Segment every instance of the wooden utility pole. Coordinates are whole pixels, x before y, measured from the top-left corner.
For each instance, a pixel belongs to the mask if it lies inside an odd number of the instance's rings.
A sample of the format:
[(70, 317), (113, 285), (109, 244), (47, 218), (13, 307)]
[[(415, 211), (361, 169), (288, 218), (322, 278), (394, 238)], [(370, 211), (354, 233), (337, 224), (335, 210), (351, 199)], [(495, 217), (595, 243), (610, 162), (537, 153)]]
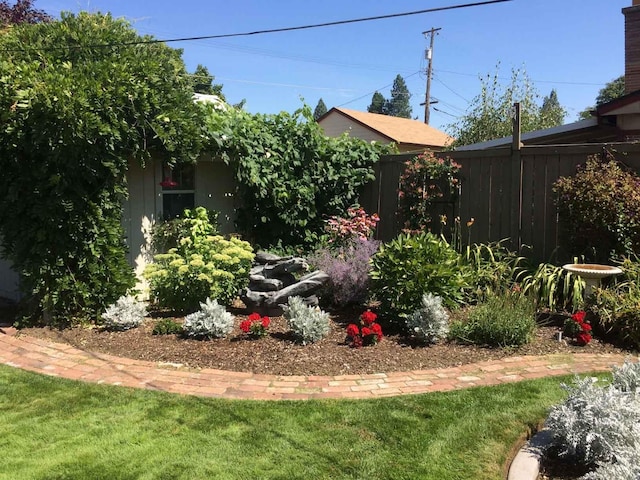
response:
[(430, 111), (430, 103), (431, 105), (430, 94), (432, 73), (433, 53), (435, 34), (442, 28), (431, 28), (429, 31), (422, 32), (425, 37), (430, 36), (430, 46), (426, 53), (426, 57), (428, 61), (427, 76), (426, 90), (425, 99), (424, 123), (429, 125)]

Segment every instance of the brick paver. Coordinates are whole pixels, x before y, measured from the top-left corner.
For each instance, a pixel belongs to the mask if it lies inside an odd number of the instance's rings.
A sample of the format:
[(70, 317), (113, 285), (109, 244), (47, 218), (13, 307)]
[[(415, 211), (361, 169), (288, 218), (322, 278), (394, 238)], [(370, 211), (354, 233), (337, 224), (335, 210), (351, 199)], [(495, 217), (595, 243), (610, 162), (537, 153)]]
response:
[(0, 331), (0, 363), (13, 367), (48, 375), (89, 382), (163, 391), (180, 394), (235, 399), (274, 400), (303, 400), (325, 398), (369, 398), (445, 391), (482, 385), (493, 385), (549, 376), (610, 370), (612, 366), (622, 364), (626, 358), (638, 358), (616, 354), (588, 354), (512, 357), (456, 367), (405, 372), (379, 373), (366, 375), (306, 376), (276, 376), (209, 369), (191, 369), (169, 363), (136, 360), (87, 351), (70, 346), (22, 335), (17, 336), (14, 328), (2, 327)]

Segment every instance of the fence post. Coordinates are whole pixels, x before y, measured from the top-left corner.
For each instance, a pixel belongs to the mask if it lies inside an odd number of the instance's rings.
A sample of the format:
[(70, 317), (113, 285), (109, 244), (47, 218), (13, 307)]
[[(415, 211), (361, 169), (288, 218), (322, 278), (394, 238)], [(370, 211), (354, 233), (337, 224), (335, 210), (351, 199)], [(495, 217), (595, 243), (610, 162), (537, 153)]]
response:
[(522, 147), (521, 136), (521, 106), (519, 102), (515, 102), (514, 107), (512, 121), (512, 135), (511, 158), (512, 185), (517, 185), (517, 201), (511, 201), (511, 229), (512, 234), (511, 241), (513, 246), (514, 239), (517, 243), (515, 246), (520, 254), (521, 253), (522, 243), (523, 200), (523, 166), (521, 152)]

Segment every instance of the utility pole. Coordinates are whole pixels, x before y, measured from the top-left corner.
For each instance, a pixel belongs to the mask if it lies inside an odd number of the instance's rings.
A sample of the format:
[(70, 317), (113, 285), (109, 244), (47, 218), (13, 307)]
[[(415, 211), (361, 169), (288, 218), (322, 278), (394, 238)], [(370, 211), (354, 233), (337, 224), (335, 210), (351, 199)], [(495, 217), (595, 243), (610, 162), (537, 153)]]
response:
[(433, 53), (435, 35), (442, 28), (431, 28), (429, 31), (422, 32), (425, 37), (430, 36), (430, 45), (429, 49), (425, 53), (426, 59), (428, 60), (427, 77), (425, 100), (424, 123), (429, 125), (430, 111), (430, 106), (431, 102), (430, 95), (432, 73)]

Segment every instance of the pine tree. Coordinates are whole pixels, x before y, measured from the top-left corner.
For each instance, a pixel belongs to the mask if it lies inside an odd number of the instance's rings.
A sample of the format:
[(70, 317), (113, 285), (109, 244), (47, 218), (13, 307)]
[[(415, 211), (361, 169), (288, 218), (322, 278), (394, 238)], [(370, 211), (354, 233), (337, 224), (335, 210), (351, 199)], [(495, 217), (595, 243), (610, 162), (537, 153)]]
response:
[(192, 78), (193, 78), (193, 89), (195, 93), (214, 95), (218, 96), (221, 100), (225, 101), (225, 98), (222, 92), (223, 85), (219, 84), (213, 84), (214, 76), (210, 74), (208, 68), (200, 64), (198, 64)]
[(411, 118), (412, 108), (409, 101), (411, 96), (404, 80), (401, 75), (398, 74), (395, 78), (391, 92), (391, 98), (386, 103), (387, 114), (393, 116), (405, 118)]
[(386, 105), (387, 101), (384, 96), (380, 93), (376, 91), (372, 97), (371, 103), (367, 110), (369, 113), (386, 114)]
[(567, 112), (562, 107), (559, 102), (556, 89), (552, 89), (548, 97), (544, 97), (540, 113), (540, 128), (549, 128), (563, 124)]
[(322, 98), (320, 98), (315, 108), (313, 115), (315, 121), (318, 121), (321, 117), (327, 113), (327, 107)]

